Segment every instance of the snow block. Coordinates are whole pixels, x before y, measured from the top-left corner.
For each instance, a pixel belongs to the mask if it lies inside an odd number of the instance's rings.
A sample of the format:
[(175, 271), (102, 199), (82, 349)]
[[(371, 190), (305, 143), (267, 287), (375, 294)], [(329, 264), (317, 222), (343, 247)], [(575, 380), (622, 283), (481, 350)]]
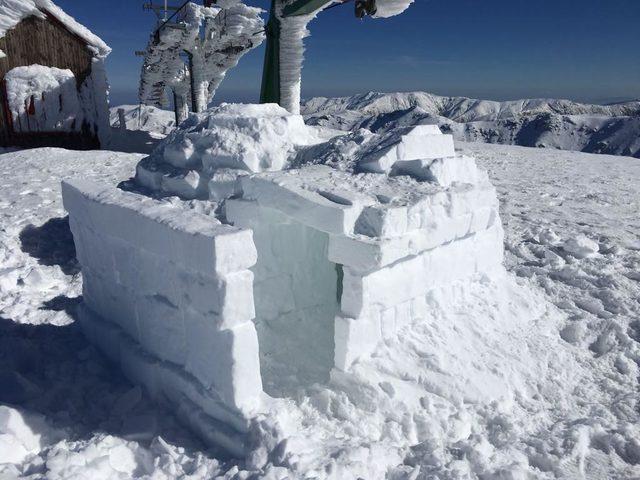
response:
[(420, 125), (420, 126), (393, 130), (381, 137), (371, 152), (366, 153), (361, 159), (358, 165), (362, 170), (377, 173), (389, 173), (397, 162), (425, 159), (435, 159), (455, 156), (453, 137), (449, 135), (443, 135), (437, 126)]
[(391, 170), (391, 174), (398, 175), (408, 175), (421, 181), (433, 182), (446, 187), (450, 186), (453, 182), (457, 182), (474, 184), (478, 182), (481, 177), (476, 165), (474, 159), (466, 156), (453, 156), (444, 158), (428, 159), (402, 160), (395, 162)]
[(371, 314), (367, 316), (359, 319), (337, 316), (335, 320), (335, 355), (334, 359), (336, 368), (343, 371), (347, 371), (356, 360), (367, 356), (374, 352), (376, 347), (382, 338), (382, 331), (379, 315)]
[(82, 224), (92, 231), (118, 238), (133, 245), (144, 245), (145, 250), (192, 270), (207, 274), (213, 271), (223, 274), (246, 269), (256, 262), (256, 253), (251, 241), (251, 233), (222, 224), (214, 218), (186, 210), (181, 210), (139, 195), (119, 190), (106, 185), (98, 185), (82, 179), (75, 179), (62, 182), (64, 208), (73, 212), (77, 223)]
[(324, 189), (321, 183), (317, 189), (309, 189), (309, 176), (321, 177), (324, 171), (330, 167), (319, 166), (305, 170), (304, 175), (298, 175), (293, 171), (271, 173), (254, 176), (244, 177), (241, 181), (244, 199), (257, 201), (260, 205), (273, 208), (296, 220), (309, 225), (318, 230), (329, 233), (343, 233), (352, 231), (363, 207), (374, 202), (370, 197), (356, 192), (331, 188)]

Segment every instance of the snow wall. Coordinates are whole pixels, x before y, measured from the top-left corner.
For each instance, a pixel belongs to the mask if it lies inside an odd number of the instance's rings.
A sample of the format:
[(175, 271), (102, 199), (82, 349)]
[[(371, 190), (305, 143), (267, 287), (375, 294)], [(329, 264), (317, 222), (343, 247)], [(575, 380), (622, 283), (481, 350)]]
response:
[(253, 274), (248, 269), (257, 261), (250, 231), (222, 225), (213, 218), (172, 208), (141, 196), (80, 180), (63, 182), (63, 202), (70, 215), (70, 223), (83, 275), (83, 304), (80, 310), (81, 325), (87, 337), (121, 368), (131, 381), (145, 386), (154, 398), (168, 399), (178, 407), (178, 413), (205, 438), (239, 455), (243, 455), (248, 419), (261, 402), (262, 390), (258, 358), (258, 341), (252, 319), (254, 315), (252, 288)]
[(503, 234), (495, 189), (472, 158), (456, 154), (451, 137), (428, 125), (399, 129), (385, 136), (352, 134), (323, 141), (277, 106), (222, 106), (206, 118), (194, 117), (138, 166), (137, 181), (163, 194), (175, 187), (190, 199), (195, 192), (186, 187), (188, 177), (219, 204), (218, 217), (203, 216), (139, 195), (77, 181), (64, 183), (63, 194), (85, 279), (82, 320), (88, 336), (117, 361), (133, 381), (179, 405), (197, 405), (214, 426), (203, 436), (239, 455), (247, 449), (242, 435), (272, 398), (290, 397), (297, 389), (352, 374), (356, 366), (368, 362), (382, 344), (429, 317), (429, 296), (436, 289), (479, 274), (491, 275), (502, 270)]

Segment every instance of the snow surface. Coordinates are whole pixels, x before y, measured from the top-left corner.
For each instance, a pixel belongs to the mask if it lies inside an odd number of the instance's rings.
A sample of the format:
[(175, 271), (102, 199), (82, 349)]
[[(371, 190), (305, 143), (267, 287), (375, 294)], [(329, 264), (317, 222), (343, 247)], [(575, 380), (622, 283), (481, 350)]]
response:
[(421, 124), (438, 124), (444, 133), (451, 133), (457, 141), (475, 141), (536, 147), (542, 147), (640, 157), (640, 102), (636, 101), (611, 105), (587, 105), (566, 100), (530, 99), (501, 102), (471, 99), (463, 97), (444, 97), (422, 92), (392, 93), (370, 93), (350, 97), (330, 98), (318, 97), (303, 102), (301, 109), (307, 123), (348, 131), (365, 128), (375, 132), (386, 131), (397, 127)]
[[(153, 106), (141, 105), (122, 105), (117, 107), (111, 107), (109, 111), (109, 121), (111, 125), (109, 140), (103, 148), (114, 151), (142, 153), (150, 154), (159, 142), (175, 129), (175, 112), (163, 110)], [(120, 123), (118, 112), (120, 108), (125, 109), (125, 129)]]
[(118, 109), (124, 109), (125, 115), (125, 126), (127, 130), (140, 130), (149, 132), (158, 138), (163, 138), (175, 129), (175, 117), (174, 112), (147, 105), (122, 105), (110, 108), (110, 122), (111, 126), (118, 129), (122, 128), (118, 114)]
[[(355, 381), (344, 382), (335, 374), (330, 383), (301, 389), (263, 425), (261, 445), (246, 462), (236, 463), (207, 450), (177, 423), (171, 413), (153, 404), (139, 388), (129, 386), (82, 337), (72, 323), (80, 280), (60, 202), (59, 181), (64, 177), (82, 175), (115, 183), (130, 176), (140, 156), (100, 152), (69, 152), (52, 148), (0, 154), (0, 327), (0, 363), (2, 412), (0, 454), (25, 458), (0, 466), (5, 476), (29, 478), (248, 478), (252, 472), (263, 478), (447, 478), (634, 478), (640, 475), (638, 388), (640, 263), (639, 193), (640, 165), (636, 159), (467, 143), (461, 150), (487, 168), (500, 195), (510, 277), (478, 280), (433, 294), (424, 323), (391, 341), (373, 361), (360, 364)], [(274, 428), (290, 437), (285, 443), (271, 446), (266, 439)], [(206, 202), (191, 202), (183, 208), (207, 209)], [(501, 394), (501, 400), (486, 402), (483, 396)]]
[[(64, 24), (66, 28), (86, 41), (91, 48), (92, 46), (97, 57), (104, 58), (112, 51), (101, 39), (62, 10), (50, 0), (0, 0), (0, 38), (4, 37), (9, 30), (14, 27), (25, 18), (31, 16), (36, 16), (41, 18), (45, 18), (44, 12), (48, 13)], [(7, 55), (0, 50), (0, 58)]]

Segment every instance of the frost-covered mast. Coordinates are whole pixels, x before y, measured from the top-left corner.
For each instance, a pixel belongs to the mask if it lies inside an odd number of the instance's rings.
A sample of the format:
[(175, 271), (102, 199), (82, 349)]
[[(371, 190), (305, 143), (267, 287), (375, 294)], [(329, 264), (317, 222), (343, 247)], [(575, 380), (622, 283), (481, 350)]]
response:
[[(272, 0), (270, 15), (266, 29), (267, 41), (260, 99), (262, 103), (277, 103), (292, 113), (299, 113), (300, 107), (301, 73), (304, 49), (303, 40), (308, 34), (306, 26), (322, 10), (348, 2), (350, 0)], [(366, 16), (387, 17), (402, 13), (414, 0), (355, 0), (355, 15), (359, 18)]]
[(145, 59), (141, 74), (140, 95), (141, 102), (162, 107), (167, 105), (167, 92), (172, 93), (177, 123), (181, 123), (187, 116), (189, 111), (200, 112), (206, 109), (229, 69), (235, 66), (244, 54), (261, 44), (264, 38), (264, 24), (260, 16), (262, 9), (247, 6), (239, 0), (225, 0), (219, 2), (204, 0), (204, 6), (188, 1), (177, 7), (167, 5), (159, 6), (148, 4), (146, 8), (155, 11), (159, 22), (144, 53)]

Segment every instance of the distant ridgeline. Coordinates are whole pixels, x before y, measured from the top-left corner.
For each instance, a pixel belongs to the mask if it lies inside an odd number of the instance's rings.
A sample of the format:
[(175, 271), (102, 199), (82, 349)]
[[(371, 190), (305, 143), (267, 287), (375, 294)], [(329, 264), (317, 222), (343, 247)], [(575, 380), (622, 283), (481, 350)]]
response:
[(302, 103), (301, 112), (308, 124), (329, 127), (342, 130), (365, 128), (377, 133), (388, 131), (396, 127), (423, 124), (438, 124), (443, 132), (452, 133), (456, 140), (550, 148), (597, 153), (640, 157), (640, 100), (609, 105), (594, 105), (577, 103), (567, 100), (539, 99), (528, 99), (502, 102), (471, 99), (463, 97), (444, 97), (422, 92), (390, 93), (371, 93), (339, 98), (313, 98)]

